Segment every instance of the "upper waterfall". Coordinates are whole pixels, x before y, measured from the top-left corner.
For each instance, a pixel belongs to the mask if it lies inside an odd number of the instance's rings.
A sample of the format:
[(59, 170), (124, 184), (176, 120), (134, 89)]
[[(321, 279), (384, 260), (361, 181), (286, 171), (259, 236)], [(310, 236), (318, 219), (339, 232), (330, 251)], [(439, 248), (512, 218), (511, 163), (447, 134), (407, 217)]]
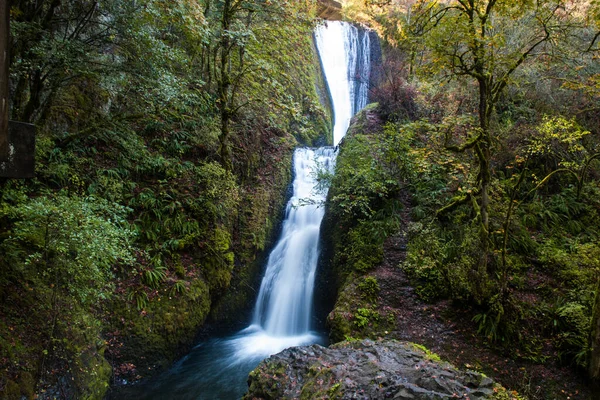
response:
[(334, 120), (333, 145), (337, 146), (345, 134), (349, 126), (351, 117), (367, 105), (371, 62), (370, 37), (368, 33), (349, 23), (338, 21), (329, 21), (315, 29), (315, 35), (316, 43), (324, 73), (333, 104)]

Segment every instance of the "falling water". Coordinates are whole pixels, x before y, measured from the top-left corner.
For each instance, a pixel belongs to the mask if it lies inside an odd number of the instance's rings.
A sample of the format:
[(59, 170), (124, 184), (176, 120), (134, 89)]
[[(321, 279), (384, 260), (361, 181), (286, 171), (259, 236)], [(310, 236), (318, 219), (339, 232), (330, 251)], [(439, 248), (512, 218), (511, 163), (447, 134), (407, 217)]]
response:
[[(324, 214), (323, 203), (326, 194), (316, 189), (315, 173), (320, 169), (333, 170), (336, 153), (334, 147), (323, 147), (318, 149), (300, 148), (294, 152), (294, 171), (293, 194), (287, 205), (281, 236), (270, 254), (256, 303), (252, 322), (249, 327), (226, 339), (212, 339), (199, 345), (168, 372), (146, 386), (143, 392), (124, 394), (130, 397), (149, 399), (238, 399), (247, 389), (246, 376), (261, 360), (286, 348), (325, 341), (323, 336), (311, 330), (313, 289), (318, 256), (319, 228)], [(369, 73), (369, 35), (346, 23), (340, 22), (329, 22), (316, 29), (315, 37), (334, 109), (334, 145), (338, 144), (345, 134), (353, 114), (366, 105)]]
[(254, 325), (263, 327), (266, 332), (277, 337), (309, 333), (315, 272), (317, 264), (319, 229), (325, 210), (318, 205), (325, 200), (324, 194), (315, 190), (316, 181), (314, 174), (320, 167), (332, 172), (334, 152), (331, 147), (324, 147), (315, 150), (306, 148), (297, 149), (294, 155), (294, 165), (295, 177), (293, 187), (293, 195), (288, 204), (281, 237), (269, 256), (266, 272), (261, 284), (254, 315)]
[(368, 99), (368, 90), (370, 71), (370, 38), (369, 34), (348, 23), (337, 21), (332, 21), (318, 27), (315, 32), (316, 43), (332, 100), (334, 112), (334, 123), (333, 144), (337, 146), (346, 133), (353, 115), (366, 106)]

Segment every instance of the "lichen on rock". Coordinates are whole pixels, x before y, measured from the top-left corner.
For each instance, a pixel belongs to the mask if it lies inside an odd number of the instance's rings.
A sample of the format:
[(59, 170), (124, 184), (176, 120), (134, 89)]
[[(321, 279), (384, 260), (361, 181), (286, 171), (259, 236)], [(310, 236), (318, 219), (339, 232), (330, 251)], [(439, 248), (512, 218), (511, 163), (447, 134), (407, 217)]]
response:
[(391, 340), (380, 341), (364, 340), (338, 342), (328, 348), (317, 345), (290, 348), (263, 361), (249, 376), (249, 390), (243, 399), (313, 399), (318, 398), (341, 399), (448, 399), (452, 398), (465, 399), (506, 399), (517, 398), (485, 375), (470, 370), (462, 371), (422, 348), (411, 343)]

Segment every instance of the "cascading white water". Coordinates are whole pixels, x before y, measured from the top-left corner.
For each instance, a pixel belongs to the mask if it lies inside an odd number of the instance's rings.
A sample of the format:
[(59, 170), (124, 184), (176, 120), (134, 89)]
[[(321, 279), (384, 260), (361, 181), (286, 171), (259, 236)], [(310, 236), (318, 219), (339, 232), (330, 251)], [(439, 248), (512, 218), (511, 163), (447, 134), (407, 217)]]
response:
[[(247, 330), (248, 336), (240, 340), (238, 355), (250, 354), (255, 355), (260, 351), (272, 354), (292, 345), (304, 344), (316, 339), (310, 333), (310, 325), (315, 272), (318, 258), (319, 229), (325, 211), (317, 205), (323, 202), (326, 194), (315, 190), (316, 182), (314, 174), (318, 168), (326, 168), (332, 173), (336, 152), (332, 147), (323, 147), (315, 150), (304, 148), (296, 150), (294, 157), (294, 182), (293, 195), (288, 204), (281, 237), (269, 256), (267, 267), (260, 289), (255, 308), (253, 323)], [(338, 144), (347, 131), (352, 115), (367, 104), (369, 70), (370, 66), (370, 43), (368, 34), (363, 34), (354, 26), (345, 22), (335, 21), (319, 26), (315, 32), (316, 43), (331, 97), (334, 114), (334, 145)]]
[(315, 174), (320, 168), (332, 172), (335, 153), (334, 147), (322, 147), (317, 149), (299, 148), (294, 152), (294, 171), (293, 194), (287, 205), (285, 217), (280, 238), (270, 254), (255, 307), (252, 325), (241, 332), (244, 334), (234, 339), (235, 357), (236, 361), (258, 357), (263, 358), (289, 347), (318, 342), (320, 337), (311, 331), (312, 302), (315, 274), (318, 258), (318, 249), (319, 229), (325, 211), (320, 205), (325, 199), (325, 193), (317, 191)]
[(318, 205), (325, 200), (324, 193), (315, 192), (316, 181), (314, 175), (318, 168), (324, 168), (332, 173), (333, 148), (325, 147), (314, 150), (306, 148), (298, 149), (294, 155), (294, 165), (295, 177), (293, 185), (293, 196), (288, 203), (281, 237), (269, 257), (266, 271), (260, 289), (255, 309), (254, 324), (262, 326), (267, 333), (276, 336), (287, 336), (307, 333), (310, 329), (310, 320), (315, 271), (317, 265), (319, 229), (324, 213), (323, 208)]
[[(336, 153), (334, 147), (323, 147), (318, 149), (300, 148), (294, 152), (294, 172), (293, 195), (288, 204), (280, 238), (270, 254), (255, 307), (252, 324), (247, 328), (226, 339), (213, 339), (199, 345), (167, 373), (150, 385), (148, 391), (130, 396), (142, 399), (222, 399), (239, 398), (246, 389), (246, 377), (259, 361), (288, 347), (314, 343), (321, 340), (321, 336), (311, 331), (313, 289), (318, 256), (319, 229), (325, 210), (318, 206), (325, 200), (325, 194), (316, 190), (316, 180), (314, 174), (318, 168), (333, 169)], [(334, 109), (334, 145), (338, 144), (345, 134), (352, 116), (367, 104), (370, 46), (368, 34), (362, 33), (355, 27), (343, 22), (329, 22), (316, 29), (315, 37)]]
[[(370, 80), (371, 65), (370, 36), (368, 32), (362, 30), (362, 38), (358, 41), (360, 42), (358, 52), (359, 56), (356, 63), (354, 78), (351, 80), (352, 90), (354, 101), (353, 115), (364, 108), (368, 103), (368, 95)], [(360, 37), (357, 33), (357, 38)]]
[(370, 70), (370, 39), (368, 33), (363, 33), (362, 38), (359, 30), (354, 25), (339, 21), (329, 21), (317, 28), (315, 32), (316, 43), (331, 97), (334, 111), (334, 122), (333, 145), (337, 146), (345, 134), (349, 126), (352, 116), (367, 105), (368, 97), (368, 90)]
[(292, 346), (318, 342), (319, 337), (311, 332), (312, 299), (318, 258), (319, 228), (325, 212), (320, 205), (325, 199), (325, 194), (315, 190), (316, 184), (315, 174), (318, 169), (325, 169), (332, 173), (335, 154), (333, 147), (322, 147), (317, 149), (301, 148), (294, 151), (294, 179), (292, 196), (287, 205), (281, 236), (269, 256), (265, 273), (255, 305), (252, 325), (242, 331), (243, 335), (235, 339), (235, 352), (237, 361), (255, 357), (265, 357)]

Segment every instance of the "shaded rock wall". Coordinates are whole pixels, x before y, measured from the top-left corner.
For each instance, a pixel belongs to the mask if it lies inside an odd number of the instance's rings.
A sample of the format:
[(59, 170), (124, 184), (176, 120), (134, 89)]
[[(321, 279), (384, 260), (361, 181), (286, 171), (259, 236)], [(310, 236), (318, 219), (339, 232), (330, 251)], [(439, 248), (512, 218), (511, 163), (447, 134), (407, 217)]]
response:
[(342, 6), (339, 2), (332, 0), (318, 0), (318, 8), (317, 13), (318, 17), (323, 19), (330, 20), (341, 20), (342, 18), (341, 9), (342, 11)]

